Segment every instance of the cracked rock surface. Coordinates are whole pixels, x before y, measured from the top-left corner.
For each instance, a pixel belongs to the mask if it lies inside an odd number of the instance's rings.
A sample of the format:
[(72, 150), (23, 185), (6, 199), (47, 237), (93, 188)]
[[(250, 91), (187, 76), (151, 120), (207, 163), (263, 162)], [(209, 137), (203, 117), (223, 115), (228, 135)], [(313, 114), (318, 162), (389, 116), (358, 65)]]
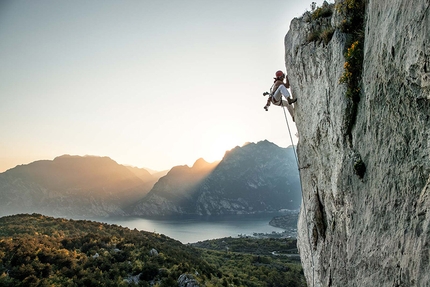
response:
[[(303, 17), (292, 21), (285, 39), (285, 59), (293, 96), (299, 99), (295, 105), (296, 122), (299, 135), (298, 153), (301, 170), (304, 200), (299, 218), (298, 237), (302, 261), (309, 286), (430, 286), (430, 102), (430, 4), (428, 0), (407, 1), (403, 0), (369, 0), (366, 9), (363, 73), (360, 100), (355, 121), (351, 122), (351, 100), (345, 96), (346, 87), (338, 82), (343, 70), (346, 35), (337, 28), (329, 43), (306, 42), (306, 38), (311, 24)], [(331, 20), (333, 26), (340, 22), (336, 12)]]

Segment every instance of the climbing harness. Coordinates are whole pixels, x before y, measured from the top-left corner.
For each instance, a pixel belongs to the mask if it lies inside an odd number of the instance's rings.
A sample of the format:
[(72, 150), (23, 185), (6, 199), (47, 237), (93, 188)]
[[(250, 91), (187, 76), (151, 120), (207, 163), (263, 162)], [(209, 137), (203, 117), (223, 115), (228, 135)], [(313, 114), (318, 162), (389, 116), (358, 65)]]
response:
[(301, 176), (301, 169), (310, 167), (309, 163), (307, 166), (300, 168), (298, 158), (294, 144), (286, 113), (285, 107), (282, 100), (282, 95), (281, 97), (281, 106), (282, 106), (286, 122), (290, 138), (291, 144), (292, 144), (295, 158), (299, 173), (299, 179), (302, 197), (303, 207), (304, 211), (307, 230), (308, 244), (310, 251), (312, 263), (312, 287), (316, 286), (315, 285), (315, 274), (314, 261), (311, 243), (310, 234), (307, 221), (307, 212), (306, 205), (303, 193), (303, 190)]

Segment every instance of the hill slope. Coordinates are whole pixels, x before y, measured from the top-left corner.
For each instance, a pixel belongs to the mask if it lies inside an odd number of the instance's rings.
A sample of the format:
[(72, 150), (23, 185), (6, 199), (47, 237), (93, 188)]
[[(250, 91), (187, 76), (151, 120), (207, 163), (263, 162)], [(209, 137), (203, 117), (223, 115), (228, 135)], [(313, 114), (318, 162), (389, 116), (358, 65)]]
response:
[[(138, 284), (138, 286), (194, 286), (276, 286), (283, 287), (304, 286), (304, 278), (299, 264), (285, 257), (281, 258), (274, 256), (258, 256), (210, 251), (195, 248), (158, 234), (134, 230), (96, 222), (59, 219), (35, 214), (31, 215), (17, 215), (0, 218), (0, 286), (117, 286), (128, 286)], [(230, 239), (228, 243), (239, 249), (243, 242)], [(272, 242), (271, 246), (285, 248), (285, 242), (276, 243)], [(245, 243), (248, 248), (256, 243)], [(228, 269), (221, 266), (232, 266)]]
[(161, 215), (184, 214), (204, 215), (225, 214), (240, 214), (266, 212), (272, 212), (281, 209), (299, 209), (301, 197), (297, 167), (294, 157), (292, 148), (285, 149), (267, 141), (262, 141), (256, 144), (250, 143), (242, 147), (237, 147), (228, 152), (218, 165), (209, 164), (200, 159), (191, 168), (187, 166), (179, 166), (174, 168), (164, 177), (160, 179), (148, 195), (130, 208), (130, 213), (134, 215)]
[(51, 160), (38, 161), (25, 165), (21, 165), (0, 174), (0, 209), (2, 214), (37, 212), (51, 215), (74, 216), (104, 216), (109, 214), (124, 215), (123, 207), (143, 197), (150, 189), (154, 182), (150, 174), (146, 174), (147, 182), (141, 179), (127, 167), (118, 164), (108, 157), (98, 157), (88, 156), (84, 157), (64, 155)]
[(128, 286), (127, 282), (140, 281), (143, 286), (149, 286), (150, 281), (162, 282), (167, 286), (173, 286), (181, 274), (199, 274), (198, 281), (204, 281), (217, 274), (217, 270), (200, 259), (198, 255), (193, 249), (183, 245), (179, 242), (161, 235), (124, 228), (95, 222), (57, 219), (35, 214), (31, 215), (19, 215), (0, 218), (0, 286), (24, 286), (49, 284), (81, 286)]

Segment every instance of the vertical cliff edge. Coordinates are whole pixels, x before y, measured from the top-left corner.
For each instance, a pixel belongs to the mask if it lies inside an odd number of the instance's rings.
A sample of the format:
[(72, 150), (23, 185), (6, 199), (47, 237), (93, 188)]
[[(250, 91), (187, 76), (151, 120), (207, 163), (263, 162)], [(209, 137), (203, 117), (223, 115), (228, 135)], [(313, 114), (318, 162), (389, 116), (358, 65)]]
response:
[[(368, 0), (365, 6), (363, 28), (364, 38), (361, 70), (359, 98), (346, 97), (348, 85), (338, 83), (344, 72), (347, 51), (352, 35), (338, 28), (344, 19), (334, 7), (332, 16), (316, 20), (309, 14), (293, 20), (285, 40), (285, 59), (293, 96), (298, 98), (295, 108), (295, 118), (299, 134), (298, 151), (304, 199), (299, 220), (298, 237), (302, 261), (309, 286), (430, 286), (430, 104), (430, 4), (428, 0)], [(316, 25), (334, 28), (326, 40), (313, 40), (309, 37)]]

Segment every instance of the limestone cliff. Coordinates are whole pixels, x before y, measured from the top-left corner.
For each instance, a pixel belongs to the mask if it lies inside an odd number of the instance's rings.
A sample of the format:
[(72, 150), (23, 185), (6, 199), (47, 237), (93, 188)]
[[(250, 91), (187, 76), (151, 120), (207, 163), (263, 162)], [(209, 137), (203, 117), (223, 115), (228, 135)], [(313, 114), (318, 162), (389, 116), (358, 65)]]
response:
[(428, 0), (368, 0), (365, 8), (363, 57), (359, 99), (355, 102), (345, 96), (347, 86), (338, 82), (344, 72), (345, 54), (349, 35), (337, 28), (342, 21), (337, 11), (324, 25), (335, 27), (333, 36), (327, 42), (309, 41), (309, 34), (313, 28), (312, 19), (309, 15), (293, 20), (285, 40), (285, 59), (293, 96), (298, 98), (295, 108), (295, 117), (299, 135), (298, 149), (304, 200), (299, 220), (298, 235), (302, 261), (309, 286), (430, 286), (430, 136), (430, 4)]

